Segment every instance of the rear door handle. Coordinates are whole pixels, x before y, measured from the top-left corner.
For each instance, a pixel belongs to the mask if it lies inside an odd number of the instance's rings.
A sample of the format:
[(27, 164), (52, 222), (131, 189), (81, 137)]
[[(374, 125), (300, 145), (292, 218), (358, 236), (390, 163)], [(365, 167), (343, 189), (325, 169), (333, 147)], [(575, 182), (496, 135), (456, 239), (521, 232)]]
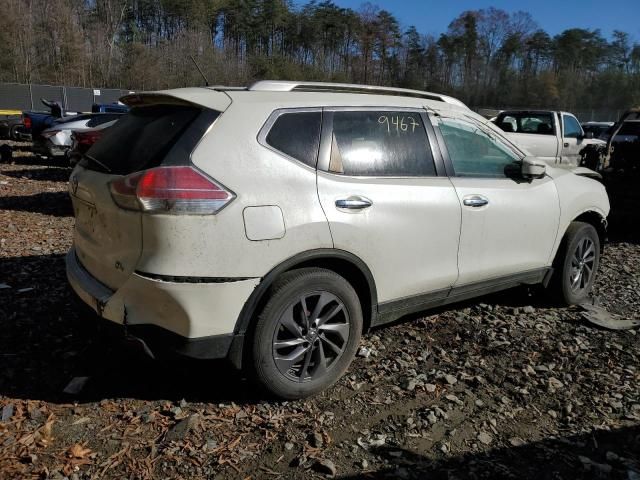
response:
[(350, 196), (344, 199), (339, 199), (335, 201), (335, 205), (337, 208), (359, 210), (367, 208), (372, 206), (373, 202), (369, 199), (365, 197), (355, 195), (357, 196)]
[(569, 143), (567, 141), (565, 144), (564, 142), (564, 147), (567, 148), (569, 147)]
[(489, 200), (485, 197), (481, 195), (470, 195), (463, 198), (463, 205), (471, 207), (475, 207), (475, 208), (484, 206), (488, 204)]

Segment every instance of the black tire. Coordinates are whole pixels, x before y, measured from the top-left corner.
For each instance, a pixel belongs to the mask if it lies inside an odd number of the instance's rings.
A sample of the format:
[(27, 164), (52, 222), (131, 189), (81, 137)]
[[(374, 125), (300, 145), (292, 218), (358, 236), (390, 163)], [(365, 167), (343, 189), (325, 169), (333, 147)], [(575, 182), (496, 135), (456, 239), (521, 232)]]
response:
[(11, 162), (12, 158), (12, 148), (8, 144), (4, 144), (0, 146), (0, 161), (4, 163), (7, 163)]
[(362, 310), (358, 296), (353, 288), (344, 278), (332, 271), (319, 268), (304, 268), (285, 273), (272, 286), (268, 299), (257, 321), (250, 343), (252, 373), (259, 385), (272, 395), (284, 399), (298, 399), (313, 395), (331, 386), (343, 375), (354, 357), (359, 343), (363, 325)]
[(25, 126), (21, 124), (17, 124), (12, 126), (11, 125), (10, 134), (10, 139), (15, 141), (19, 141), (18, 135), (18, 131)]
[(554, 267), (553, 281), (551, 286), (554, 294), (561, 303), (568, 305), (576, 305), (586, 300), (593, 286), (599, 264), (600, 254), (600, 241), (596, 229), (590, 224), (582, 222), (573, 222), (569, 226), (557, 255)]

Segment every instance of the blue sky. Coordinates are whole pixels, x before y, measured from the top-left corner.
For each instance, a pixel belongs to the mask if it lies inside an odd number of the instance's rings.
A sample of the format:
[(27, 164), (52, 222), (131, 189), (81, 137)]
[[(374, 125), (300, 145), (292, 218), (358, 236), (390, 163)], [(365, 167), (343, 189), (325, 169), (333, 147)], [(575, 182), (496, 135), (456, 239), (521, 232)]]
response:
[[(506, 0), (480, 1), (454, 0), (371, 0), (371, 3), (394, 14), (405, 28), (410, 25), (415, 25), (420, 32), (437, 36), (446, 30), (449, 23), (463, 11), (484, 8), (492, 6), (511, 12), (521, 10), (529, 12), (540, 26), (553, 36), (566, 29), (575, 27), (592, 29), (599, 28), (605, 37), (610, 37), (614, 28), (628, 32), (634, 41), (640, 41), (640, 0), (601, 0), (597, 1), (585, 0)], [(333, 0), (337, 5), (358, 10), (364, 2), (360, 0)], [(304, 0), (294, 0), (297, 5), (308, 3)]]

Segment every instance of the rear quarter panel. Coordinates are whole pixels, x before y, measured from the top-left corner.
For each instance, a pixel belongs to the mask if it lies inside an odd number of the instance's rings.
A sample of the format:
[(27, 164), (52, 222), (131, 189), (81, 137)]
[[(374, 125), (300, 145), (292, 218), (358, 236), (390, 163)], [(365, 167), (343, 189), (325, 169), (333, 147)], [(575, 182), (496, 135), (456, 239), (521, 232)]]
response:
[[(256, 137), (269, 115), (278, 105), (267, 103), (239, 103), (231, 106), (220, 116), (193, 152), (192, 161), (195, 166), (235, 193), (236, 198), (216, 215), (198, 216), (143, 215), (143, 247), (138, 269), (157, 274), (205, 277), (262, 277), (278, 264), (300, 252), (333, 246), (328, 224), (318, 200), (315, 169), (289, 159), (259, 144)], [(285, 231), (280, 239), (254, 241), (247, 237), (243, 215), (245, 208), (257, 206), (278, 206), (282, 212)]]

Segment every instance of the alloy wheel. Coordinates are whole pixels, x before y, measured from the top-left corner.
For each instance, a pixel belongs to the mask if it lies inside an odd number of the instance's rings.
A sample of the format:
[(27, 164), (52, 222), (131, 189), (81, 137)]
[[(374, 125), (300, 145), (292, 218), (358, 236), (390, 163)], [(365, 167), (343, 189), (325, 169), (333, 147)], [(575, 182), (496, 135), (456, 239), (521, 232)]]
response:
[(586, 237), (579, 241), (571, 259), (571, 264), (569, 280), (571, 288), (574, 292), (586, 288), (591, 280), (594, 272), (594, 266), (596, 257), (595, 244), (590, 238)]
[(343, 302), (335, 295), (326, 291), (308, 293), (291, 302), (280, 317), (274, 334), (272, 352), (275, 363), (281, 374), (294, 381), (305, 382), (321, 377), (334, 365), (343, 354), (349, 340), (350, 326), (349, 316)]

